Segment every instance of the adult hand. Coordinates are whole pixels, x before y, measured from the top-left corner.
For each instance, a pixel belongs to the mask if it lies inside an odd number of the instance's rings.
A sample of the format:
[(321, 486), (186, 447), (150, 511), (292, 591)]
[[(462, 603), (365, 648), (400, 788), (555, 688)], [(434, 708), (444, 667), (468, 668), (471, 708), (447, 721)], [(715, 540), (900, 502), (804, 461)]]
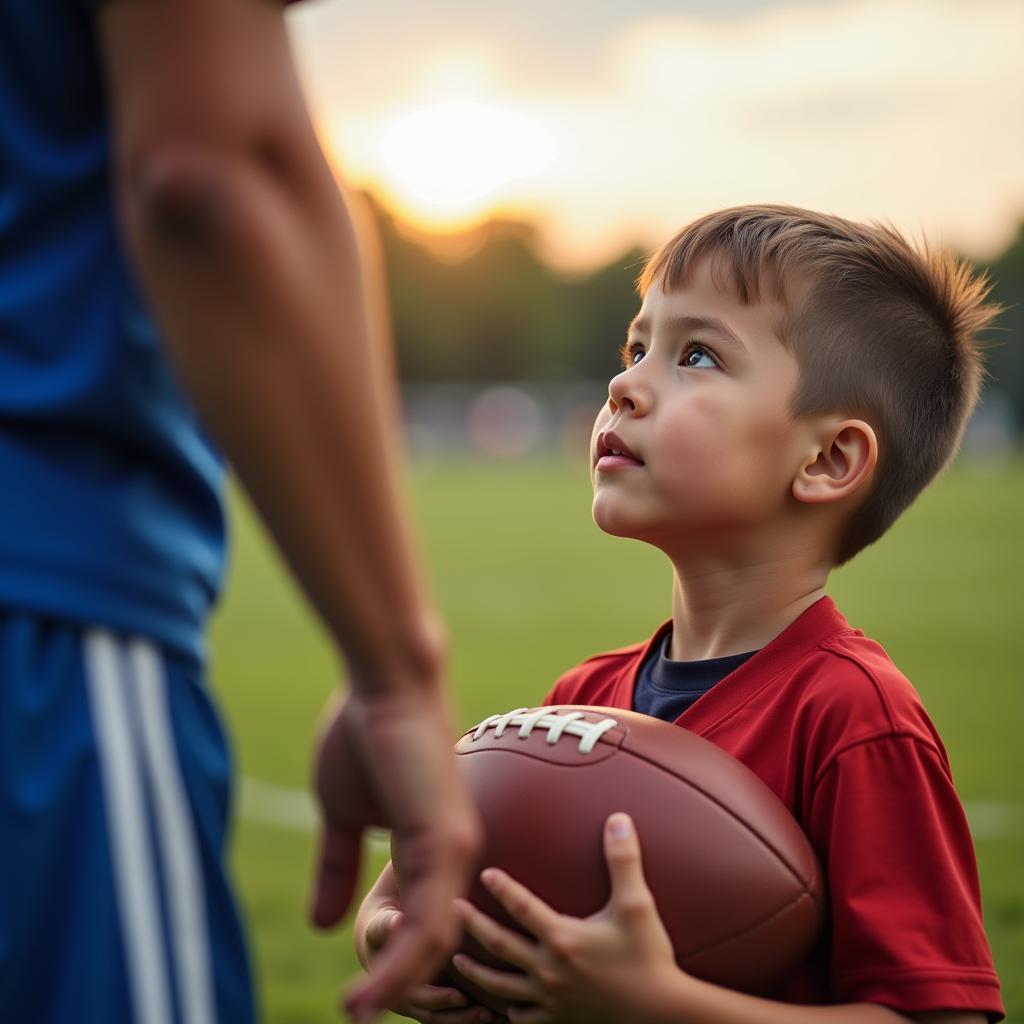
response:
[(504, 927), (463, 899), (457, 903), (465, 927), (490, 954), (522, 969), (523, 973), (495, 970), (463, 954), (455, 955), (454, 965), (468, 980), (500, 997), (536, 1005), (510, 1009), (511, 1024), (634, 1024), (645, 1019), (659, 992), (679, 973), (671, 943), (643, 875), (639, 844), (630, 819), (623, 813), (610, 816), (604, 831), (604, 848), (612, 885), (610, 900), (598, 913), (584, 920), (560, 914), (502, 871), (490, 868), (481, 875), (485, 885), (512, 917), (536, 938), (536, 942)]
[(358, 1020), (373, 1019), (384, 1007), (404, 1002), (416, 985), (432, 977), (457, 943), (458, 927), (452, 901), (466, 891), (479, 845), (479, 824), (454, 763), (452, 721), (444, 689), (438, 686), (383, 693), (354, 692), (344, 701), (329, 705), (315, 760), (315, 787), (322, 810), (321, 842), (311, 916), (316, 926), (329, 929), (340, 921), (351, 902), (359, 874), (362, 834), (367, 825), (392, 829), (392, 848), (402, 903), (401, 925), (378, 957), (374, 973), (358, 983), (345, 999), (348, 1012)]
[[(466, 996), (455, 987), (424, 984), (412, 987), (405, 1001), (387, 1007), (397, 1014), (419, 1021), (423, 1024), (486, 1024), (494, 1020), (494, 1014), (486, 1008), (469, 1004)], [(366, 969), (372, 973), (379, 955), (403, 925), (403, 915), (401, 910), (392, 905), (383, 906), (374, 913), (365, 925), (364, 946), (367, 956)]]

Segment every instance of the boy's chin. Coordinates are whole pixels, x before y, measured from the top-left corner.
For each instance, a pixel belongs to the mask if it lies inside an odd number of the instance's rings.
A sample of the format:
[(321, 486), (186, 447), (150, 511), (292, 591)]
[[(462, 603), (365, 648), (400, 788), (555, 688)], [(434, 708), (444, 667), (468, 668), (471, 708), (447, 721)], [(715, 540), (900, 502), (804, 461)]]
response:
[(634, 518), (604, 507), (599, 501), (595, 500), (592, 512), (594, 522), (602, 532), (612, 536), (641, 540), (645, 539), (645, 532), (641, 523)]
[(674, 522), (661, 520), (654, 516), (638, 514), (635, 508), (624, 508), (596, 497), (592, 509), (592, 518), (599, 529), (607, 535), (634, 540), (651, 545), (667, 553), (684, 528)]

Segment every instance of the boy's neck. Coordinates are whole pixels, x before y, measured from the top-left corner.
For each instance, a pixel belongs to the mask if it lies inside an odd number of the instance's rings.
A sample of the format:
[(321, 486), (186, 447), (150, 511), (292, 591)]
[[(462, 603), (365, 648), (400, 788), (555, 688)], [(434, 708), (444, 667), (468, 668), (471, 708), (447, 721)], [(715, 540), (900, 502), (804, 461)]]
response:
[(670, 656), (673, 660), (692, 661), (723, 657), (759, 650), (781, 633), (804, 611), (823, 596), (828, 572), (820, 567), (781, 567), (777, 559), (765, 564), (682, 566), (675, 564), (672, 607), (673, 629)]

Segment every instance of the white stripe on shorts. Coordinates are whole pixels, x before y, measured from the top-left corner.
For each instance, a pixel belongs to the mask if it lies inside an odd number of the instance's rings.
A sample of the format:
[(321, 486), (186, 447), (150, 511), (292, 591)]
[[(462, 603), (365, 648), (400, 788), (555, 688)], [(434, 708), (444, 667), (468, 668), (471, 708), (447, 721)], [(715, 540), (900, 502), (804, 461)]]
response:
[(158, 652), (151, 643), (137, 639), (130, 644), (128, 651), (140, 712), (144, 752), (155, 797), (156, 830), (167, 875), (172, 940), (183, 1020), (189, 1024), (213, 1024), (215, 1017), (203, 879), (190, 809), (175, 749), (167, 699), (164, 667)]
[(214, 1024), (215, 1014), (203, 880), (194, 828), (174, 742), (167, 699), (165, 670), (157, 647), (140, 639), (125, 645), (103, 630), (85, 634), (86, 668), (107, 806), (119, 909), (124, 935), (134, 1016), (138, 1024), (171, 1024), (174, 1016), (168, 981), (156, 879), (156, 860), (149, 837), (142, 779), (146, 776), (153, 798), (153, 822), (165, 879), (174, 969), (181, 1019), (186, 1024)]
[(84, 640), (84, 663), (103, 786), (119, 912), (121, 920), (134, 1020), (140, 1024), (172, 1024), (172, 1011), (161, 933), (161, 921), (153, 858), (146, 832), (146, 818), (137, 737), (133, 739), (123, 661), (117, 640), (106, 631), (88, 631)]

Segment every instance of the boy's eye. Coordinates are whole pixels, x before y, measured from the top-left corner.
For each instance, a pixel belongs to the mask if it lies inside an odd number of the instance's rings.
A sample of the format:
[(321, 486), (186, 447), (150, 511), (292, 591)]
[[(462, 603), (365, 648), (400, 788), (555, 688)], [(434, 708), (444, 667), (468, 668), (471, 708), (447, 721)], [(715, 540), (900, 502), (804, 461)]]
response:
[(624, 369), (634, 366), (642, 360), (645, 354), (644, 349), (634, 342), (628, 342), (621, 347), (620, 352), (621, 363)]
[(707, 349), (701, 345), (691, 343), (685, 352), (682, 359), (682, 365), (693, 368), (715, 368), (717, 365), (713, 357)]

